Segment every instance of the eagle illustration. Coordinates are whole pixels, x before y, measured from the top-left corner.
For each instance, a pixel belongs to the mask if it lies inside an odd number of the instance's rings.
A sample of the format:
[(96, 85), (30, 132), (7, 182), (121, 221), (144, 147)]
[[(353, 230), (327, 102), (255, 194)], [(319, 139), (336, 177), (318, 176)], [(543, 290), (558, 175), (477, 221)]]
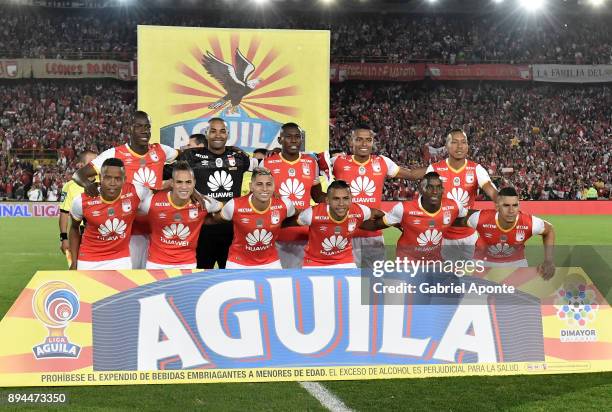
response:
[(235, 50), (235, 66), (220, 60), (208, 51), (203, 57), (202, 64), (207, 72), (222, 85), (227, 94), (217, 101), (207, 106), (211, 109), (217, 109), (223, 106), (229, 101), (230, 103), (230, 111), (233, 111), (241, 102), (244, 97), (253, 91), (262, 79), (254, 79), (248, 80), (249, 76), (254, 72), (255, 68), (254, 64), (246, 59), (238, 49)]

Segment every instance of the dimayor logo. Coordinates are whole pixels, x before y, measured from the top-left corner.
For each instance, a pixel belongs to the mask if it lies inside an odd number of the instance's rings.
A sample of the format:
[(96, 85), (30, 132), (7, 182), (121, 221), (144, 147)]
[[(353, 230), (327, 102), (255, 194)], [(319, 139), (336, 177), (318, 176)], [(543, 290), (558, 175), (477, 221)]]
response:
[(558, 318), (564, 320), (572, 329), (564, 329), (560, 331), (560, 342), (593, 341), (597, 340), (597, 333), (595, 329), (592, 329), (592, 325), (595, 321), (599, 306), (596, 300), (596, 296), (594, 288), (586, 282), (584, 278), (578, 274), (574, 274), (569, 276), (557, 293), (555, 297), (555, 306)]
[(177, 68), (179, 74), (170, 85), (170, 91), (175, 97), (168, 109), (171, 115), (187, 119), (161, 127), (160, 142), (175, 147), (187, 143), (188, 136), (195, 133), (205, 133), (208, 126), (208, 120), (214, 117), (221, 117), (227, 122), (228, 144), (238, 146), (247, 151), (252, 151), (257, 148), (271, 148), (275, 143), (281, 126), (288, 117), (296, 118), (300, 113), (295, 101), (299, 95), (298, 87), (292, 82), (293, 66), (283, 60), (284, 55), (274, 47), (270, 48), (256, 35), (235, 33), (229, 38), (212, 35), (201, 44), (191, 48), (191, 55), (185, 56)]
[(70, 342), (64, 332), (69, 322), (71, 321), (78, 315), (80, 306), (79, 302), (79, 298), (74, 288), (70, 285), (61, 281), (52, 281), (41, 286), (35, 293), (32, 301), (33, 311), (36, 316), (48, 329), (49, 335), (44, 342), (33, 347), (34, 356), (38, 359), (53, 358), (78, 358), (81, 347)]

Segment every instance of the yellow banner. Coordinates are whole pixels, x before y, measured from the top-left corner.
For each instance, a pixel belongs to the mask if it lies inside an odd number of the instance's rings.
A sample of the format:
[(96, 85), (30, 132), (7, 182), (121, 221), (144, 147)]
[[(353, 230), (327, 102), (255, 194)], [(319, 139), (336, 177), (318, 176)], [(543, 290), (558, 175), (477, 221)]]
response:
[(229, 125), (228, 145), (236, 145), (247, 151), (275, 147), (280, 126), (287, 122), (295, 122), (305, 130), (306, 151), (322, 151), (328, 148), (329, 95), (329, 50), (330, 35), (328, 31), (222, 29), (147, 26), (138, 26), (138, 109), (148, 112), (152, 119), (153, 139), (175, 147), (187, 144), (189, 134), (204, 132), (209, 118), (222, 116)]

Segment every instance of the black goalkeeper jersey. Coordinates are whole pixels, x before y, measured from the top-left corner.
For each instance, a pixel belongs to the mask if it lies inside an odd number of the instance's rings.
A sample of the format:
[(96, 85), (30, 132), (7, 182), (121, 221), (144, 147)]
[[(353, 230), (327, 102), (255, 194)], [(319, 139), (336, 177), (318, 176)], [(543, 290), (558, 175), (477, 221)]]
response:
[(202, 194), (216, 199), (225, 203), (231, 199), (240, 196), (243, 180), (244, 172), (251, 171), (253, 167), (257, 165), (257, 160), (251, 159), (246, 153), (229, 148), (222, 154), (218, 155), (211, 152), (206, 148), (193, 148), (184, 151), (179, 156), (177, 160), (182, 160), (187, 161), (194, 171), (196, 182), (196, 190)]

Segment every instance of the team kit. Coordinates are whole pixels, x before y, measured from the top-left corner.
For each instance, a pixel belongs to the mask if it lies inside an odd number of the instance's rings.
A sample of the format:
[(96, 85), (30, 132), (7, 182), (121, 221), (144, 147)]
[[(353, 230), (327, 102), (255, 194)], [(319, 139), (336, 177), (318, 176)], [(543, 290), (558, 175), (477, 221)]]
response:
[[(60, 221), (61, 248), (73, 270), (194, 269), (371, 268), (385, 259), (384, 229), (393, 226), (402, 231), (396, 246), (397, 259), (434, 262), (477, 259), (487, 266), (526, 267), (525, 242), (534, 235), (542, 236), (544, 258), (537, 269), (544, 278), (553, 276), (554, 228), (543, 219), (521, 212), (517, 191), (509, 185), (498, 189), (484, 167), (468, 159), (469, 146), (466, 134), (460, 129), (451, 129), (446, 140), (447, 158), (425, 167), (407, 169), (385, 156), (374, 154), (376, 135), (367, 125), (357, 126), (348, 137), (349, 152), (330, 151), (316, 154), (302, 152), (303, 132), (296, 123), (284, 123), (277, 139), (281, 149), (249, 155), (234, 146), (227, 146), (228, 132), (223, 118), (211, 118), (205, 135), (192, 135), (189, 145), (178, 150), (159, 143), (151, 143), (151, 124), (148, 114), (140, 111), (134, 114), (128, 142), (98, 154), (89, 152), (80, 155), (80, 168), (62, 190)], [(412, 201), (400, 201), (388, 212), (382, 211), (384, 180), (396, 178), (418, 181), (418, 193)], [(479, 188), (492, 201), (490, 208), (475, 211), (474, 206)], [(240, 195), (245, 172), (251, 172), (248, 195)], [(320, 179), (323, 175), (330, 184), (324, 192)]]

